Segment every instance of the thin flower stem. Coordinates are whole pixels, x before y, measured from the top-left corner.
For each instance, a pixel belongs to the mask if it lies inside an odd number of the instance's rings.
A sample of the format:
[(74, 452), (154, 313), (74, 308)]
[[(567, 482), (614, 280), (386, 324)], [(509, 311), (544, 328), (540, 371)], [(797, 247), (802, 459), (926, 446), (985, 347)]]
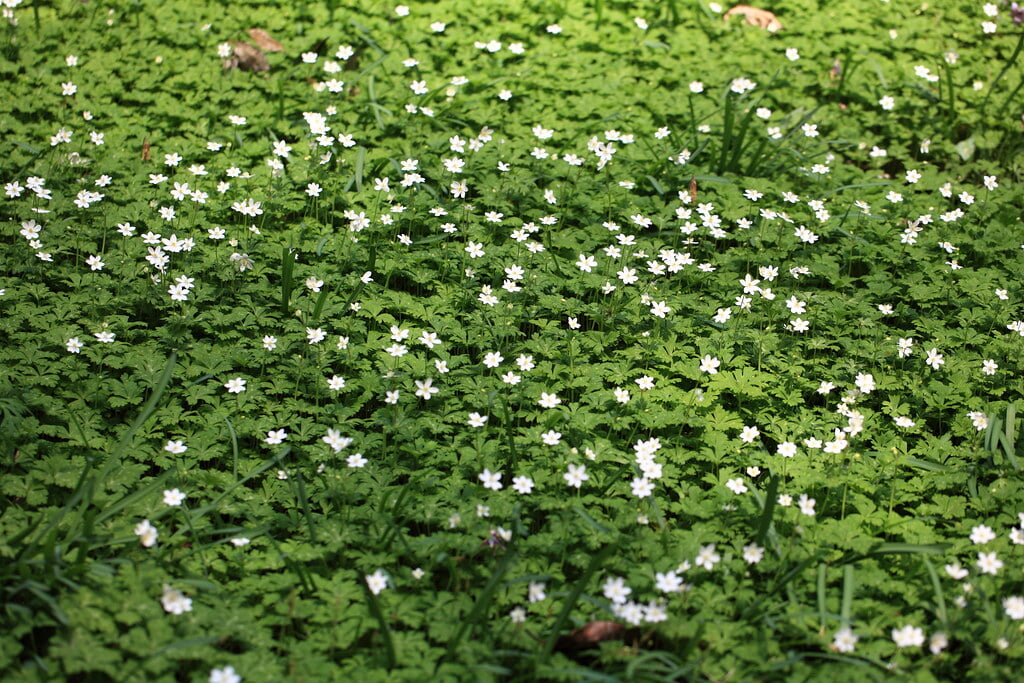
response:
[[(1014, 64), (1024, 48), (1024, 32), (1020, 32), (1017, 44), (1013, 52), (1003, 68), (990, 85), (988, 92), (979, 109), (983, 112), (986, 111), (989, 100), (994, 92), (996, 92), (996, 87), (1002, 79)], [(1005, 110), (1012, 98), (1008, 98), (997, 112), (997, 118)]]

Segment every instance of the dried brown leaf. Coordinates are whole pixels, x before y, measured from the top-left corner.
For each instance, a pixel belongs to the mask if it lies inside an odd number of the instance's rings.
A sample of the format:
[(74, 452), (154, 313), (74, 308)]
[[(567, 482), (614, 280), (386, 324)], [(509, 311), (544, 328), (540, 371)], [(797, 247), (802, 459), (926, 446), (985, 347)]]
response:
[(622, 640), (627, 630), (622, 624), (612, 621), (594, 621), (572, 631), (569, 635), (558, 638), (558, 649), (562, 651), (571, 651), (591, 648), (602, 642), (613, 640)]
[(773, 33), (783, 28), (783, 26), (772, 12), (745, 5), (736, 5), (725, 13), (724, 18), (728, 19), (734, 16), (743, 16), (747, 24), (761, 28)]
[(268, 32), (263, 29), (257, 28), (252, 28), (248, 32), (253, 41), (258, 47), (267, 52), (280, 52), (285, 50), (283, 45), (270, 36)]
[(262, 50), (254, 45), (249, 43), (232, 41), (233, 55), (224, 61), (223, 65), (225, 69), (239, 68), (245, 70), (256, 72), (265, 71), (269, 71), (270, 67), (268, 62)]

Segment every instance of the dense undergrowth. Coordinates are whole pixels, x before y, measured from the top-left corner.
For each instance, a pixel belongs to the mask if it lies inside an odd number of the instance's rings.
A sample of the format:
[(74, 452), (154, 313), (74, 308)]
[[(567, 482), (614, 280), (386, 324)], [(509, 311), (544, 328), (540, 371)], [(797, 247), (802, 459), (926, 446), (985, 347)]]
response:
[[(268, 2), (241, 6), (54, 1), (13, 5), (2, 35), (0, 258), (1, 623), (0, 670), (8, 680), (717, 680), (807, 678), (1012, 679), (1024, 650), (1024, 505), (1016, 412), (1022, 396), (1024, 229), (1019, 15), (1009, 4), (781, 1), (770, 7), (786, 27), (774, 35), (723, 17), (714, 4), (682, 2), (441, 2), (410, 5)], [(260, 72), (230, 68), (249, 28), (263, 28), (284, 45)]]

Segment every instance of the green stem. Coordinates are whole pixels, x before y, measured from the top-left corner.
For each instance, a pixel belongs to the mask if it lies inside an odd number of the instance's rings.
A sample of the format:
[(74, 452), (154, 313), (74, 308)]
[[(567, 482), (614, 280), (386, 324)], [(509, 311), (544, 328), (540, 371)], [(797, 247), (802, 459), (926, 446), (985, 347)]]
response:
[[(1014, 64), (1024, 47), (1024, 31), (1019, 36), (1018, 42), (1011, 56), (1004, 67), (991, 84), (987, 95), (980, 109), (984, 112), (987, 108), (988, 102), (993, 93), (996, 91), (996, 87), (1000, 81)], [(1008, 99), (1001, 108), (998, 113), (1002, 112), (1009, 102)]]

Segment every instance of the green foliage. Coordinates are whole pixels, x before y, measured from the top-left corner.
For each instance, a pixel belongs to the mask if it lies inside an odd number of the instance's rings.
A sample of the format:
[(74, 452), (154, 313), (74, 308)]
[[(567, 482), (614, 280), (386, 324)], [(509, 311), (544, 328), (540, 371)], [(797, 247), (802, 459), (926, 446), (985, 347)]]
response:
[[(2, 202), (0, 209), (0, 628), (0, 672), (12, 680), (231, 680), (228, 665), (245, 680), (643, 680), (827, 678), (1012, 679), (1023, 653), (1021, 405), (1022, 279), (1021, 37), (1004, 5), (993, 19), (973, 3), (784, 2), (771, 7), (786, 28), (774, 35), (722, 18), (713, 4), (676, 2), (466, 3), (443, 0), (399, 14), (394, 7), (272, 2), (254, 8), (207, 3), (39, 3), (16, 7), (0, 31)], [(223, 60), (257, 23), (285, 46), (261, 72), (232, 69)], [(615, 639), (582, 643), (596, 621), (621, 624)]]

